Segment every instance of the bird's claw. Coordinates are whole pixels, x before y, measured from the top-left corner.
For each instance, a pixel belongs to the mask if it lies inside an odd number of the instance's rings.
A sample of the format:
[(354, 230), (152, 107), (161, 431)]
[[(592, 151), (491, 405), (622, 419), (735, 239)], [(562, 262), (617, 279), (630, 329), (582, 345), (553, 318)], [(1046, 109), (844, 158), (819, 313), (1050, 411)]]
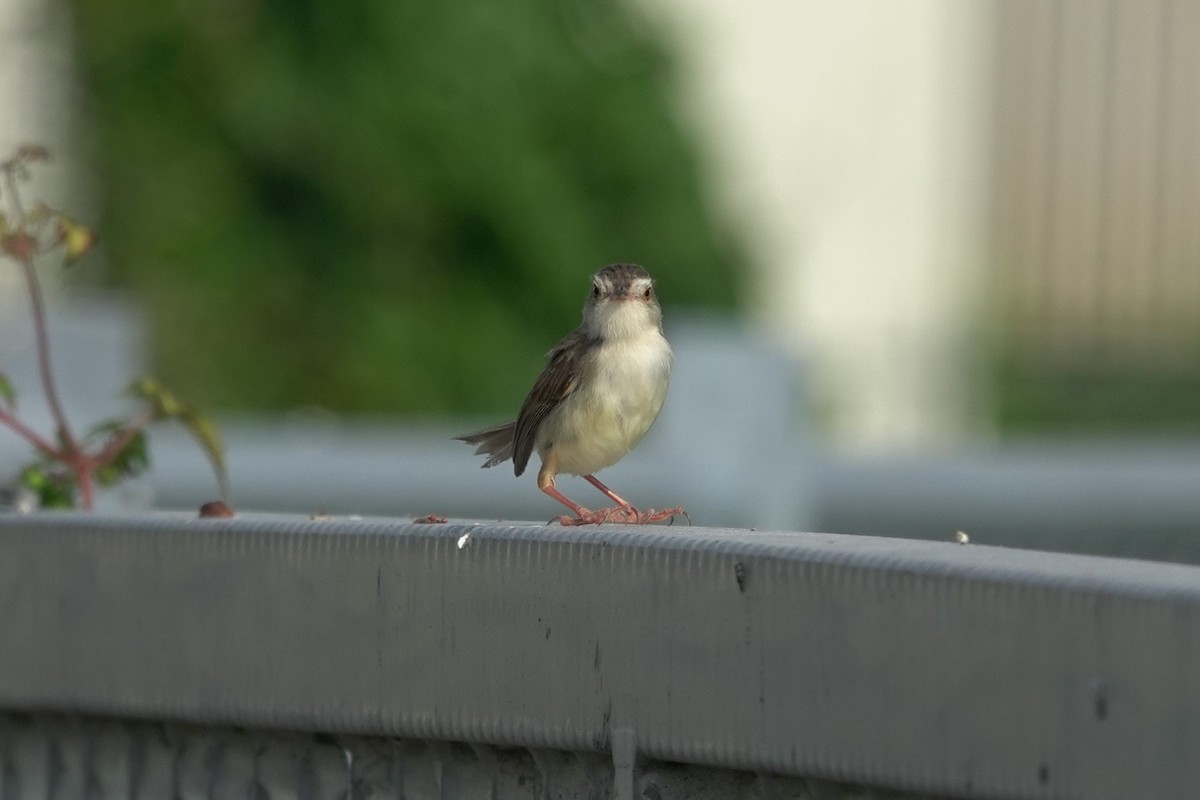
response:
[(658, 522), (668, 519), (668, 525), (673, 524), (675, 517), (681, 515), (686, 518), (689, 525), (691, 525), (690, 514), (682, 507), (676, 507), (668, 509), (658, 510), (651, 509), (645, 512), (640, 512), (638, 522), (640, 524)]
[(635, 521), (626, 510), (618, 507), (593, 510), (581, 509), (579, 516), (573, 517), (565, 515), (559, 516), (550, 521), (566, 526), (577, 526), (594, 524), (598, 525), (607, 522), (627, 523)]
[(682, 507), (676, 507), (671, 509), (640, 511), (631, 506), (627, 508), (616, 507), (594, 510), (583, 509), (579, 515), (574, 517), (562, 515), (549, 520), (565, 526), (597, 525), (609, 522), (624, 524), (646, 524), (669, 520), (672, 524), (676, 516), (683, 515), (691, 525), (690, 517)]

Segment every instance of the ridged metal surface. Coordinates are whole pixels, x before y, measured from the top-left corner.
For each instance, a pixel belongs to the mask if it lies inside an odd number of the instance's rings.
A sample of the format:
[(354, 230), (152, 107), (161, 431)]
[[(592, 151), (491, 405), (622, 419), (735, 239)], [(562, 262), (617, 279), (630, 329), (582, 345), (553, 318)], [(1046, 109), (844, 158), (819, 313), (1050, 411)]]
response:
[(603, 754), (498, 747), (422, 740), (335, 736), (44, 715), (0, 714), (0, 797), (4, 800), (247, 800), (571, 800), (607, 800), (611, 798), (714, 800), (916, 800), (913, 796), (818, 780), (643, 761), (626, 775), (616, 774)]
[(1180, 566), (863, 537), (678, 528), (572, 530), (541, 526), (480, 524), (415, 525), (386, 520), (314, 521), (264, 517), (201, 521), (170, 514), (115, 518), (46, 515), (0, 519), (0, 707), (597, 752), (628, 741), (642, 758), (846, 781), (959, 797), (1127, 798), (1200, 796), (1200, 596), (1200, 570)]

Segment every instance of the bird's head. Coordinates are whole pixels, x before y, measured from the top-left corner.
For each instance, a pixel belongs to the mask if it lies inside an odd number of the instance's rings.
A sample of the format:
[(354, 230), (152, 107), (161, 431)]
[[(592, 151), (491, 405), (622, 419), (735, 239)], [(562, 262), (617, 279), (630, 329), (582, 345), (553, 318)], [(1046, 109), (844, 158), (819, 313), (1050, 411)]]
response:
[(635, 264), (613, 264), (603, 268), (594, 275), (591, 288), (583, 311), (584, 325), (590, 335), (603, 339), (616, 339), (633, 337), (661, 328), (661, 309), (654, 291), (653, 280), (646, 270)]

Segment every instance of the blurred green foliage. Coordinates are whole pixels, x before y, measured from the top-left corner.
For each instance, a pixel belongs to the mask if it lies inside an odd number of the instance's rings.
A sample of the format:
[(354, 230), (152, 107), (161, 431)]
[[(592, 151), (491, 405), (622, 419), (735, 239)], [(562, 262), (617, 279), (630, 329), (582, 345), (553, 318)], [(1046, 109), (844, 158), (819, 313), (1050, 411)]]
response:
[(1046, 366), (1033, 357), (1019, 358), (1009, 354), (993, 361), (993, 377), (996, 391), (991, 400), (995, 423), (1002, 432), (1021, 435), (1050, 432), (1058, 434), (1169, 434), (1173, 436), (1200, 434), (1200, 369), (1193, 366), (1166, 366), (1158, 364), (1107, 366), (1102, 358), (1081, 358), (1072, 366), (1064, 365)]
[(609, 0), (467, 0), (449, 5), (389, 0), (221, 0), (217, 1), (75, 0), (74, 9), (106, 215), (101, 227), (114, 283), (133, 288), (150, 311), (156, 374), (205, 407), (273, 410), (307, 403), (344, 411), (514, 411), (552, 344), (577, 324), (592, 270), (616, 260), (638, 261), (655, 273), (664, 303), (732, 307), (739, 254), (713, 227), (700, 191), (697, 158), (673, 110), (672, 70), (665, 50), (623, 4)]

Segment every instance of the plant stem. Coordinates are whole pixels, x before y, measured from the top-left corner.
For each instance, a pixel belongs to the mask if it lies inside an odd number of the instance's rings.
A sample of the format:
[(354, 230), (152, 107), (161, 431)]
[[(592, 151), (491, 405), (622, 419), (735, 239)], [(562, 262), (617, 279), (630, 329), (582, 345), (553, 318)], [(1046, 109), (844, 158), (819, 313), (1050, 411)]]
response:
[(93, 481), (93, 477), (90, 464), (79, 463), (75, 463), (71, 466), (75, 471), (77, 477), (80, 493), (81, 504), (84, 510), (90, 511), (93, 507), (93, 498), (94, 492)]
[[(51, 364), (44, 298), (34, 265), (34, 256), (39, 250), (36, 234), (26, 231), (27, 220), (17, 187), (16, 159), (0, 165), (13, 213), (12, 226), (19, 233), (14, 240), (6, 236), (5, 249), (19, 264), (26, 280), (31, 306), (39, 371), (45, 398), (53, 417), (59, 442), (59, 448), (43, 439), (10, 414), (1, 411), (0, 419), (48, 455), (62, 462), (75, 474), (83, 507), (88, 510), (92, 509), (94, 490), (93, 472), (96, 463), (81, 448), (70, 427), (60, 399)], [(17, 158), (23, 157), (19, 150)]]
[(49, 342), (43, 297), (32, 259), (27, 257), (18, 260), (25, 276), (29, 291), (35, 334), (39, 371), (45, 396), (67, 454), (74, 455), (79, 453), (79, 446), (71, 430), (61, 403), (51, 367), (49, 351)]
[(71, 429), (62, 406), (50, 361), (48, 332), (46, 321), (44, 300), (32, 259), (28, 256), (18, 259), (24, 273), (29, 290), (34, 327), (39, 371), (46, 400), (53, 416), (62, 445), (64, 459), (75, 474), (80, 492), (81, 505), (86, 510), (92, 510), (94, 490), (92, 472), (95, 464), (82, 451)]
[(0, 422), (6, 425), (19, 435), (26, 439), (31, 444), (50, 458), (61, 459), (62, 455), (52, 444), (30, 428), (9, 412), (0, 407)]

